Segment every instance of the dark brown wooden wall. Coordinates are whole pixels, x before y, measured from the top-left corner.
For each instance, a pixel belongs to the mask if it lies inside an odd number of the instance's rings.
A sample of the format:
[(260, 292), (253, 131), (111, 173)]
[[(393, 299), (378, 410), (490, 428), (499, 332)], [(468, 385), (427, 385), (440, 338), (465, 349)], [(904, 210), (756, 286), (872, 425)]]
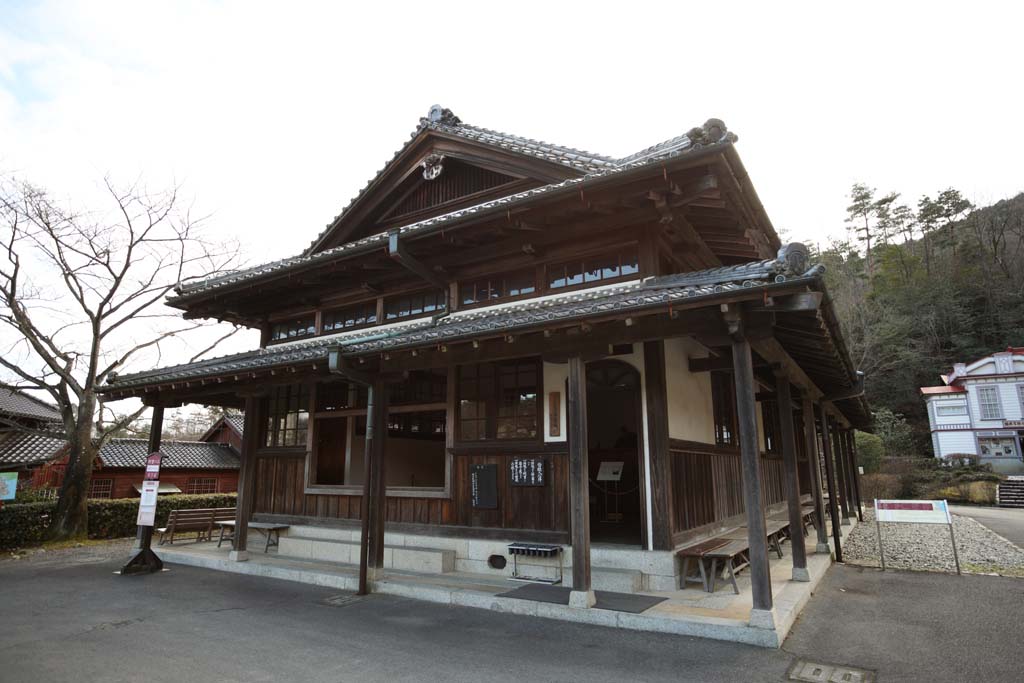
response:
[[(568, 532), (568, 475), (567, 456), (561, 452), (529, 455), (546, 460), (547, 481), (543, 487), (512, 486), (509, 475), (511, 459), (524, 454), (463, 454), (452, 456), (452, 498), (388, 497), (386, 504), (386, 521), (392, 523), (423, 524), (446, 526)], [(257, 459), (254, 513), (357, 521), (360, 517), (360, 495), (306, 494), (304, 490), (305, 454), (262, 456)], [(496, 464), (498, 473), (498, 508), (493, 510), (478, 510), (471, 507), (469, 484), (469, 471), (472, 464)]]

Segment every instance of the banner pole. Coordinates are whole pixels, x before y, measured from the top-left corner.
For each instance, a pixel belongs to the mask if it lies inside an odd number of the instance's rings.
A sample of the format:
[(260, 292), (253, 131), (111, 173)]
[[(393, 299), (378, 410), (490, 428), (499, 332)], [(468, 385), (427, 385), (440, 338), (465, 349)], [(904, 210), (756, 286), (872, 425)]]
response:
[(875, 499), (874, 504), (876, 523), (876, 528), (882, 571), (885, 571), (886, 567), (885, 568), (884, 550), (882, 544), (882, 538), (879, 517), (878, 499)]
[(952, 516), (949, 510), (948, 501), (944, 500), (945, 509), (948, 521), (953, 553), (958, 576), (962, 574), (958, 554), (954, 531), (954, 526)]

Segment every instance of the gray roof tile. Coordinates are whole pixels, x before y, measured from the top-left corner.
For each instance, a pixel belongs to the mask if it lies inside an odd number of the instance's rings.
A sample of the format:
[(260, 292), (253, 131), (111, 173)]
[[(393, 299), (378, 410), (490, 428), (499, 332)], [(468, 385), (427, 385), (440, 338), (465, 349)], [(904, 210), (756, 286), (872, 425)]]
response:
[(9, 465), (32, 465), (45, 462), (56, 456), (66, 444), (63, 439), (45, 436), (32, 433), (9, 430), (0, 433), (0, 466)]
[(32, 397), (25, 393), (11, 389), (0, 387), (0, 415), (44, 420), (49, 421), (59, 421), (62, 417), (56, 408), (38, 399)]
[[(223, 444), (192, 441), (164, 441), (161, 445), (160, 451), (164, 456), (161, 469), (239, 469), (240, 460), (238, 455), (230, 446)], [(101, 449), (99, 455), (103, 468), (143, 468), (148, 454), (148, 441), (143, 439), (113, 439)]]

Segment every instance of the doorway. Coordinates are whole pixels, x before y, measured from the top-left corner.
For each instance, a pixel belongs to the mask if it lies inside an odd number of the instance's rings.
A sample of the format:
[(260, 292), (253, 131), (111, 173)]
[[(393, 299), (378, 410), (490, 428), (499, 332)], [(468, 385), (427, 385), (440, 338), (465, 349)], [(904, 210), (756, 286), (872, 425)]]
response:
[(640, 447), (641, 437), (641, 382), (638, 370), (623, 361), (603, 360), (587, 363), (587, 411), (591, 537), (594, 542), (633, 545), (641, 545), (643, 518), (641, 487)]

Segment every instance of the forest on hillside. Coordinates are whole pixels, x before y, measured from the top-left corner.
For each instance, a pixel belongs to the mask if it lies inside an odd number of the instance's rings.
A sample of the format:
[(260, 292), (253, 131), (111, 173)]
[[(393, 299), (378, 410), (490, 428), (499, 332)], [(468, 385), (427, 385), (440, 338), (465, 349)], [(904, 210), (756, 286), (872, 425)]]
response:
[(942, 384), (939, 375), (951, 371), (954, 362), (969, 361), (1013, 345), (1024, 345), (1024, 193), (985, 207), (975, 207), (956, 189), (947, 189), (909, 205), (895, 192), (884, 194), (860, 183), (852, 187), (847, 215), (846, 239), (836, 240), (817, 254), (826, 267), (826, 280), (854, 362), (866, 375), (866, 393), (881, 432), (906, 421), (916, 454), (931, 455), (928, 420), (918, 387)]

